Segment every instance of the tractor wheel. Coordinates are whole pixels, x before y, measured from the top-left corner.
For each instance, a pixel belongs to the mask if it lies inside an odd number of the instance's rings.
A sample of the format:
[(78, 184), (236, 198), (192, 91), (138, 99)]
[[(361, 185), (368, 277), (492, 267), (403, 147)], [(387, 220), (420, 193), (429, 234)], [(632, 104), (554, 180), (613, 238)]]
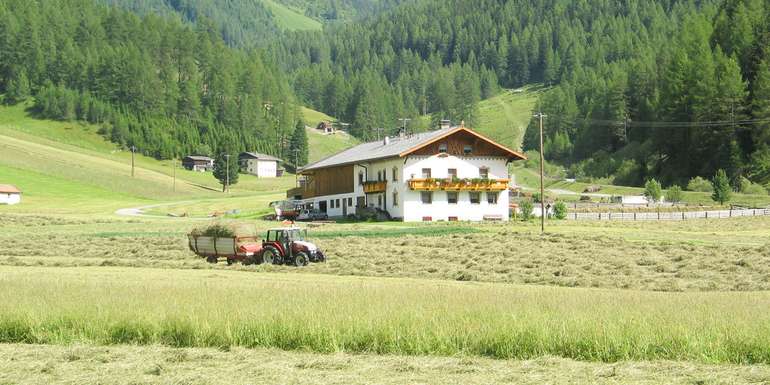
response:
[(227, 265), (231, 265), (235, 263), (236, 261), (235, 259), (229, 258), (227, 260)]
[(294, 257), (294, 265), (298, 267), (302, 267), (308, 265), (309, 261), (309, 259), (308, 255), (304, 252), (298, 252)]
[(208, 263), (215, 264), (218, 262), (218, 258), (213, 256), (210, 256), (206, 258), (206, 260)]
[(263, 250), (262, 257), (262, 263), (265, 264), (278, 264), (280, 263), (276, 262), (280, 260), (280, 253), (275, 248), (271, 247), (267, 247)]

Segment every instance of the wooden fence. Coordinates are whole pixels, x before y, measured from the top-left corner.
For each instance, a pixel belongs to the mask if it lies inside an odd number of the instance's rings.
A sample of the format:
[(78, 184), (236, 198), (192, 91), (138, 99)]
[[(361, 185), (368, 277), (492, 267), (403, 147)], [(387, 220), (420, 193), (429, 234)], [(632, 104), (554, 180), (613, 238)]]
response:
[(648, 221), (663, 220), (670, 221), (698, 219), (712, 219), (741, 217), (770, 216), (770, 209), (733, 209), (731, 210), (668, 212), (636, 212), (628, 213), (616, 212), (594, 213), (570, 213), (566, 216), (568, 220), (607, 220), (630, 221)]

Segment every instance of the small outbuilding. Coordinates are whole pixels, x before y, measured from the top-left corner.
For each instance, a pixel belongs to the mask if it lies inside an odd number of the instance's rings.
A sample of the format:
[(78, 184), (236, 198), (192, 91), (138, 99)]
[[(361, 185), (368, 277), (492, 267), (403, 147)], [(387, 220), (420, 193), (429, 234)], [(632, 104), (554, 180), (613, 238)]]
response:
[(192, 156), (187, 156), (182, 159), (182, 163), (183, 167), (189, 170), (201, 172), (204, 172), (213, 170), (214, 162), (212, 158), (205, 156), (200, 156), (190, 155)]
[(261, 178), (272, 178), (282, 176), (283, 170), (279, 168), (279, 164), (283, 160), (269, 155), (253, 152), (244, 152), (239, 155), (239, 161), (241, 172), (248, 174), (254, 175)]
[(21, 190), (15, 186), (6, 184), (0, 184), (0, 204), (12, 205), (17, 204), (21, 202)]

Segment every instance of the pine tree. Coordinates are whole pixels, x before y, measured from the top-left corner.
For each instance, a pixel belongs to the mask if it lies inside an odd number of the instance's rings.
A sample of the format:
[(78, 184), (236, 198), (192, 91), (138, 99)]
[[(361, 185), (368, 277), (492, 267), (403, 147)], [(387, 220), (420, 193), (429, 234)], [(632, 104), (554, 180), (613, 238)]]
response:
[(294, 163), (295, 169), (307, 164), (308, 160), (308, 139), (304, 121), (298, 120), (290, 141), (290, 151), (291, 161)]
[(30, 83), (25, 70), (21, 69), (14, 72), (13, 78), (9, 81), (6, 96), (8, 102), (12, 104), (21, 102), (27, 99), (31, 94), (30, 87)]
[(223, 187), (223, 192), (229, 191), (229, 186), (237, 184), (239, 175), (238, 156), (230, 152), (222, 152), (215, 157), (213, 175), (220, 183)]
[(729, 179), (726, 173), (723, 169), (719, 169), (716, 173), (714, 178), (712, 181), (713, 191), (712, 196), (712, 200), (722, 205), (730, 200), (732, 192)]

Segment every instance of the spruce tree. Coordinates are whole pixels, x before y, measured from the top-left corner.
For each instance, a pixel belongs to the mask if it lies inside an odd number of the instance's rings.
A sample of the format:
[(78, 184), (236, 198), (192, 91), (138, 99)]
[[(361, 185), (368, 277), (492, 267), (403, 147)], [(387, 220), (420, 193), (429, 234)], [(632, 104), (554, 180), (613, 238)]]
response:
[(729, 179), (726, 173), (723, 169), (719, 169), (716, 173), (714, 178), (712, 181), (713, 191), (712, 196), (712, 200), (722, 205), (730, 200), (732, 192)]
[(304, 121), (300, 119), (297, 123), (290, 141), (290, 151), (289, 155), (291, 156), (290, 161), (294, 163), (295, 169), (307, 164), (308, 160), (308, 139)]
[(230, 186), (237, 184), (239, 175), (238, 154), (223, 151), (219, 153), (215, 159), (214, 164), (213, 175), (223, 186), (223, 192), (228, 191)]
[(6, 96), (9, 103), (13, 104), (21, 102), (27, 99), (31, 95), (30, 87), (30, 83), (25, 70), (16, 70), (13, 77), (8, 84)]

